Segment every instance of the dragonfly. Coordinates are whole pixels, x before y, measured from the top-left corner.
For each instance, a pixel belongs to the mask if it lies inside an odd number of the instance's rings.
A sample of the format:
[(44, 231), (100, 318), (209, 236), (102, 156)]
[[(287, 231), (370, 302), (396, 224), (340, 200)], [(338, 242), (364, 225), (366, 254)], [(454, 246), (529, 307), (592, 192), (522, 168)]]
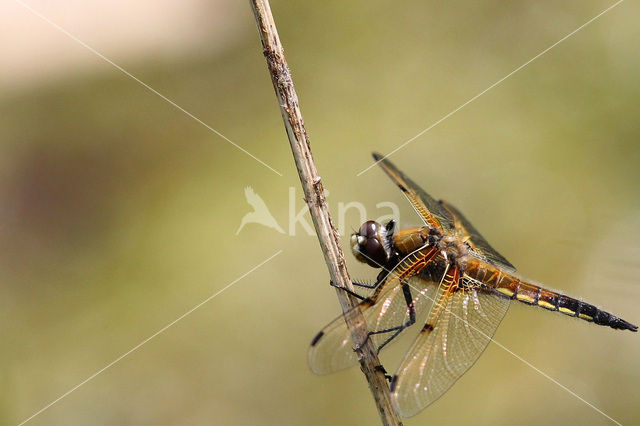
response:
[[(356, 308), (362, 312), (369, 331), (367, 339), (372, 339), (379, 351), (416, 324), (423, 324), (393, 376), (389, 376), (392, 401), (402, 418), (414, 416), (443, 395), (478, 359), (489, 343), (513, 300), (553, 311), (598, 325), (636, 332), (638, 327), (591, 304), (540, 286), (516, 275), (514, 266), (491, 246), (472, 224), (452, 204), (432, 197), (380, 154), (373, 153), (374, 159), (403, 193), (425, 225), (399, 231), (393, 219), (384, 225), (368, 220), (350, 237), (351, 249), (356, 259), (381, 270), (373, 284), (353, 282), (354, 286), (370, 289), (368, 297), (339, 286), (361, 300)], [(329, 323), (313, 338), (308, 353), (308, 362), (313, 373), (322, 375), (342, 370), (358, 363), (351, 336), (344, 319), (348, 312)]]

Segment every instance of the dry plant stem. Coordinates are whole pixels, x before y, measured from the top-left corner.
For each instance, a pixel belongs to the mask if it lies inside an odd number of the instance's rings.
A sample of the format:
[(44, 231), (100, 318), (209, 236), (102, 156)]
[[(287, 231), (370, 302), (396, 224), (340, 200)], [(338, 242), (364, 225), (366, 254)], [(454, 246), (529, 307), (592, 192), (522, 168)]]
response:
[[(269, 4), (268, 0), (250, 0), (257, 24), (265, 56), (279, 104), (305, 196), (330, 276), (334, 283), (353, 290), (352, 284), (346, 266), (343, 253), (338, 242), (338, 234), (334, 226), (329, 213), (322, 184), (314, 163), (297, 96)], [(391, 403), (389, 389), (384, 373), (375, 368), (380, 365), (376, 352), (376, 348), (369, 339), (357, 352), (361, 368), (367, 379), (384, 425), (402, 425)], [(365, 341), (368, 331), (363, 317), (359, 309), (354, 309), (350, 315), (344, 316), (355, 343)], [(344, 313), (358, 305), (358, 301), (343, 290), (337, 289), (337, 294)]]

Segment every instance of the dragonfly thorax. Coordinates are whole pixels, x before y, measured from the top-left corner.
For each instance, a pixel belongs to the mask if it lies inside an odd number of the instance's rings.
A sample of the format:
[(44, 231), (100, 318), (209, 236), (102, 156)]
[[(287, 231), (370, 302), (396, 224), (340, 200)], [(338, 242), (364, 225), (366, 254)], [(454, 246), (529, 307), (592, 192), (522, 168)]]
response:
[(462, 270), (464, 270), (466, 265), (466, 261), (470, 252), (469, 244), (454, 236), (445, 235), (438, 241), (437, 245), (441, 252), (445, 255), (447, 260), (453, 265), (454, 264), (458, 266)]

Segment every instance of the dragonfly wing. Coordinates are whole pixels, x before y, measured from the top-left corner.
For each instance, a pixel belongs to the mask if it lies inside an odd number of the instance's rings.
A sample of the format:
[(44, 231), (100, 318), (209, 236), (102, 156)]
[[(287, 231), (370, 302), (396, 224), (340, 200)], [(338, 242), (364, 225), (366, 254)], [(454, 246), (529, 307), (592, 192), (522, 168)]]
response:
[[(366, 322), (368, 331), (386, 330), (406, 323), (409, 317), (409, 305), (405, 297), (401, 283), (405, 281), (410, 287), (412, 300), (411, 304), (416, 315), (427, 311), (432, 299), (433, 283), (415, 276), (436, 257), (436, 250), (428, 247), (404, 258), (387, 276), (379, 289), (369, 298), (364, 300), (355, 308), (343, 315), (339, 316), (322, 329), (313, 340), (308, 352), (308, 363), (312, 371), (317, 374), (327, 374), (345, 369), (357, 364), (357, 356), (353, 349), (354, 345), (350, 331), (346, 325), (344, 315), (353, 315), (358, 313), (354, 309), (360, 309)], [(370, 335), (374, 344), (379, 347), (390, 335), (383, 333)]]
[(472, 245), (472, 254), (479, 259), (503, 268), (508, 271), (515, 272), (515, 268), (507, 259), (494, 249), (472, 224), (468, 221), (460, 211), (444, 200), (437, 201), (418, 185), (403, 173), (392, 163), (379, 154), (373, 152), (373, 157), (387, 174), (402, 191), (418, 214), (429, 227), (437, 229), (446, 234), (456, 234), (462, 237), (467, 237), (467, 241)]
[[(358, 361), (350, 331), (346, 325), (344, 316), (340, 315), (325, 327), (314, 339), (308, 353), (308, 363), (313, 372), (320, 375), (333, 373), (356, 365)], [(364, 301), (361, 308), (369, 331), (382, 330), (402, 324), (408, 319), (408, 310), (401, 286), (397, 285), (385, 294), (375, 305), (368, 307)], [(370, 337), (377, 348), (388, 336), (384, 334), (377, 334)], [(428, 288), (423, 288), (420, 293), (427, 294)], [(420, 303), (424, 304), (425, 296), (419, 298)], [(345, 315), (354, 315), (353, 309)]]
[(380, 166), (401, 190), (424, 221), (429, 226), (448, 234), (452, 229), (453, 219), (449, 211), (441, 206), (441, 204), (398, 169), (395, 165), (378, 153), (373, 153), (373, 156)]
[(345, 316), (356, 314), (357, 309), (361, 310), (368, 327), (371, 323), (375, 323), (377, 319), (385, 314), (383, 310), (385, 305), (397, 306), (403, 300), (401, 286), (396, 286), (384, 294), (375, 305), (371, 306), (367, 300), (361, 302), (359, 306), (344, 314), (337, 317), (321, 330), (314, 338), (308, 352), (308, 364), (313, 372), (320, 375), (333, 373), (356, 365), (358, 361), (350, 331), (346, 325)]
[(494, 249), (480, 233), (464, 216), (459, 210), (449, 203), (441, 199), (439, 203), (448, 211), (453, 219), (453, 223), (458, 235), (470, 244), (474, 256), (480, 260), (488, 262), (509, 272), (515, 272), (515, 268), (507, 259)]
[(423, 329), (400, 365), (392, 382), (392, 397), (401, 417), (412, 417), (444, 394), (477, 360), (488, 344), (509, 307), (509, 299), (486, 293), (475, 286), (449, 295), (432, 329)]

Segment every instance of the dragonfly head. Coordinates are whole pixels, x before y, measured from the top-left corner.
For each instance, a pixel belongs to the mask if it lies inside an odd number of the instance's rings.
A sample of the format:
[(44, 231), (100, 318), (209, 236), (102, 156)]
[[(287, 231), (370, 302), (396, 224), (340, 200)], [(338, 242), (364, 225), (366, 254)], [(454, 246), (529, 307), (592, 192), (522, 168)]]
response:
[(381, 268), (386, 264), (390, 256), (390, 246), (388, 242), (393, 232), (395, 221), (390, 221), (385, 227), (374, 221), (367, 221), (361, 226), (359, 231), (351, 235), (350, 239), (352, 251), (357, 260), (366, 263), (375, 268)]

